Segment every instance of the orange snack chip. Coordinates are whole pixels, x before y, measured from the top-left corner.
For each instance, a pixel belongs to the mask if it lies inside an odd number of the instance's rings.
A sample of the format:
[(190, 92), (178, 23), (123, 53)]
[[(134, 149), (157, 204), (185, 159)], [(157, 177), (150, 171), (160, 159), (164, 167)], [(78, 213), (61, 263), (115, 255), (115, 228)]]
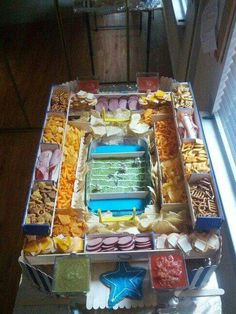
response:
[(47, 120), (43, 135), (43, 141), (46, 143), (53, 143), (62, 144), (63, 140), (64, 131), (65, 123), (65, 117), (61, 116), (54, 115), (48, 117)]
[(64, 160), (62, 164), (61, 175), (59, 185), (57, 205), (58, 208), (70, 208), (72, 196), (73, 192), (74, 182), (76, 178), (76, 170), (77, 162), (79, 151), (81, 137), (84, 135), (84, 132), (79, 130), (78, 128), (74, 126), (68, 125), (67, 127), (65, 144), (63, 149), (64, 155)]
[(87, 226), (80, 212), (80, 211), (71, 208), (69, 209), (57, 209), (57, 210), (54, 222), (53, 235), (56, 236), (60, 235), (69, 236), (77, 236), (82, 237), (87, 229)]
[(164, 161), (170, 159), (175, 158), (178, 152), (178, 144), (176, 130), (175, 124), (173, 119), (167, 119), (165, 120), (158, 121), (156, 122), (155, 131), (155, 136), (160, 158), (160, 161)]
[(151, 109), (149, 108), (150, 109), (146, 109), (142, 115), (142, 121), (145, 123), (149, 125), (152, 125), (153, 124), (153, 120), (152, 119), (154, 114), (156, 114), (159, 112), (155, 109)]
[(70, 216), (68, 215), (62, 215), (58, 214), (57, 217), (61, 224), (64, 225), (69, 225), (71, 221), (70, 218)]

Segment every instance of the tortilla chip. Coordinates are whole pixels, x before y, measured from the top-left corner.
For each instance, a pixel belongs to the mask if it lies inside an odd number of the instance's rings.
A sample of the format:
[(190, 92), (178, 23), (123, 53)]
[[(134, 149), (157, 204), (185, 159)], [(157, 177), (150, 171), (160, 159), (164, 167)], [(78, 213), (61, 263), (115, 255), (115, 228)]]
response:
[(179, 233), (179, 231), (174, 225), (169, 222), (165, 220), (159, 221), (161, 220), (157, 220), (157, 221), (153, 223), (152, 228), (154, 232), (159, 233), (169, 234), (174, 232)]
[(57, 217), (62, 225), (69, 225), (71, 221), (70, 216), (68, 215), (62, 215), (58, 214)]

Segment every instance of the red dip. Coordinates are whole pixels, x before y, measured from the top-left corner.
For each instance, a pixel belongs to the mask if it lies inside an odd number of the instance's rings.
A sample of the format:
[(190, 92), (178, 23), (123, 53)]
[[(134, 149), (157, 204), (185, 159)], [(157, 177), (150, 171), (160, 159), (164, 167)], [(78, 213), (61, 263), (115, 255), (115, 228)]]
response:
[(185, 265), (182, 255), (177, 253), (167, 254), (151, 256), (151, 270), (152, 282), (153, 288), (158, 289), (170, 289), (183, 288), (187, 286), (188, 282)]

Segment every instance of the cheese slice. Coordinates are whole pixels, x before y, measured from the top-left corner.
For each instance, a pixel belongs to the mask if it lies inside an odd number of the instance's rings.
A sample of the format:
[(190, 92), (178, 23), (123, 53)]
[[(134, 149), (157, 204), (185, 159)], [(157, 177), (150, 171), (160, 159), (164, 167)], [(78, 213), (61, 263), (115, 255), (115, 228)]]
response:
[(166, 247), (166, 245), (167, 235), (163, 234), (159, 236), (157, 236), (156, 244), (156, 248), (159, 249), (165, 249)]
[(184, 235), (180, 237), (177, 244), (180, 249), (186, 254), (189, 254), (192, 249), (192, 246), (187, 235)]
[(178, 235), (180, 234), (174, 233), (173, 233), (169, 235), (167, 239), (167, 241), (169, 248), (176, 248), (177, 246), (178, 241), (180, 236)]

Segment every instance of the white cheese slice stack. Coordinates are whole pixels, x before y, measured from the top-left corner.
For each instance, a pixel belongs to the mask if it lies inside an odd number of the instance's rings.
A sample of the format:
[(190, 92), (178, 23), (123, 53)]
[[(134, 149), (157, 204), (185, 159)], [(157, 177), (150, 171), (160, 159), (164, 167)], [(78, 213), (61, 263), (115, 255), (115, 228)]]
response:
[(186, 254), (189, 254), (191, 252), (192, 248), (191, 242), (189, 241), (189, 237), (186, 235), (181, 235), (179, 239), (177, 244), (180, 249)]

